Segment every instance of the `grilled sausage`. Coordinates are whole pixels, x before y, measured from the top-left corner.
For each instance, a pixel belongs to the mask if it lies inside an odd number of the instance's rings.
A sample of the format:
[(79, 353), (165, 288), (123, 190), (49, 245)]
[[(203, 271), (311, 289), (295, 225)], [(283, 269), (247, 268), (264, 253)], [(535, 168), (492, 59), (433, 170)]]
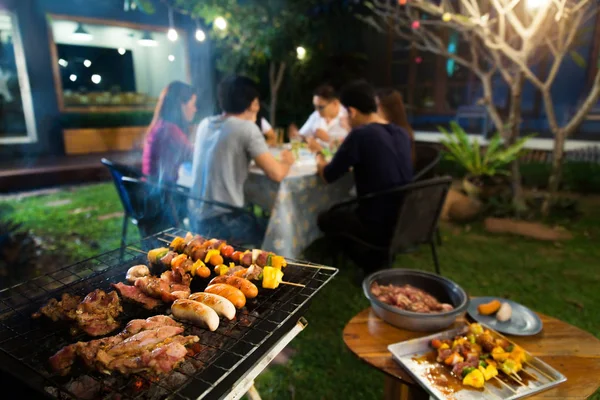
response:
[(218, 276), (212, 279), (209, 283), (209, 285), (222, 283), (227, 284), (236, 288), (240, 290), (248, 300), (254, 298), (258, 295), (258, 288), (253, 283), (248, 280), (241, 277), (228, 275), (224, 275), (222, 276)]
[(136, 279), (142, 277), (150, 275), (150, 271), (148, 267), (145, 265), (138, 265), (131, 267), (127, 272), (126, 276), (126, 280), (131, 283), (134, 283)]
[(211, 308), (199, 302), (187, 299), (179, 299), (174, 302), (171, 307), (172, 314), (176, 319), (209, 329), (211, 331), (215, 331), (219, 325), (219, 318), (216, 312)]
[(224, 297), (230, 301), (235, 307), (239, 309), (245, 306), (246, 299), (243, 293), (238, 289), (232, 286), (225, 284), (220, 283), (218, 284), (209, 285), (204, 292), (218, 295)]
[(224, 297), (215, 294), (209, 293), (202, 293), (195, 293), (189, 296), (189, 299), (192, 300), (197, 301), (208, 306), (214, 310), (219, 316), (224, 317), (230, 320), (235, 319), (236, 310), (234, 305), (229, 300)]

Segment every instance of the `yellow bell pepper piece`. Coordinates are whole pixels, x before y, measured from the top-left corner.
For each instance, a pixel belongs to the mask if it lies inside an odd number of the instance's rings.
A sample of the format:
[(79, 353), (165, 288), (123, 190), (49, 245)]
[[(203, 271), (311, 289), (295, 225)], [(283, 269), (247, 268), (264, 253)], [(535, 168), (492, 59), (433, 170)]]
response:
[(205, 263), (201, 260), (197, 260), (192, 266), (190, 270), (191, 275), (194, 276), (196, 275), (196, 272), (198, 268), (205, 267)]
[(480, 366), (478, 367), (479, 371), (483, 374), (485, 380), (487, 381), (493, 378), (498, 375), (498, 371), (495, 367), (491, 365), (487, 365), (487, 367)]
[(510, 355), (510, 353), (505, 352), (505, 351), (502, 347), (498, 346), (492, 350), (491, 355), (494, 360), (502, 362), (508, 359)]
[(283, 268), (287, 266), (287, 263), (284, 257), (280, 256), (273, 255), (271, 261), (271, 266), (275, 268), (279, 269)]
[(484, 332), (482, 325), (478, 323), (472, 323), (474, 324), (470, 324), (469, 329), (472, 334), (477, 335), (483, 334)]
[(209, 262), (210, 258), (214, 255), (220, 255), (220, 251), (218, 250), (212, 249), (207, 252), (204, 262), (207, 263)]
[(220, 276), (225, 275), (226, 275), (229, 270), (229, 267), (223, 264), (220, 264), (214, 268), (215, 273)]
[(263, 277), (262, 286), (266, 289), (276, 289), (282, 281), (283, 275), (282, 271), (273, 267), (267, 267), (262, 270)]
[(150, 250), (148, 253), (148, 261), (153, 264), (157, 264), (159, 263), (161, 258), (165, 256), (169, 251), (169, 249), (167, 248), (155, 248), (157, 249)]
[(449, 349), (450, 347), (447, 343), (443, 343), (439, 348), (440, 349)]
[(524, 349), (516, 345), (510, 353), (509, 358), (520, 363), (522, 363), (528, 361), (528, 356)]
[(170, 245), (170, 247), (176, 251), (179, 251), (183, 249), (183, 244), (184, 246), (186, 242), (185, 242), (184, 238), (180, 237), (175, 237), (177, 238), (174, 238)]
[(476, 388), (482, 388), (484, 387), (485, 379), (483, 374), (480, 370), (476, 369), (464, 377), (463, 381), (463, 385), (467, 385)]

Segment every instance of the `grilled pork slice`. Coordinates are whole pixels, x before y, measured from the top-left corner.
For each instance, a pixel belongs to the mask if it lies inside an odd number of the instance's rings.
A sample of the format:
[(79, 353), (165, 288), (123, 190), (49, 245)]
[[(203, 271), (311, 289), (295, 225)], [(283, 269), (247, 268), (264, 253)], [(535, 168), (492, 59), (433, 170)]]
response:
[(123, 310), (117, 293), (113, 291), (108, 294), (98, 289), (93, 292), (89, 293), (77, 307), (76, 320), (79, 328), (91, 336), (103, 336), (115, 330), (120, 324), (116, 319)]
[(63, 293), (60, 302), (53, 298), (44, 306), (40, 308), (40, 310), (32, 315), (33, 318), (39, 318), (43, 315), (49, 318), (53, 321), (56, 322), (60, 320), (74, 320), (76, 316), (76, 311), (78, 306), (81, 301), (81, 296), (74, 296), (67, 293)]
[(129, 301), (142, 305), (145, 309), (151, 310), (157, 307), (163, 303), (159, 300), (154, 298), (147, 295), (141, 291), (135, 286), (130, 286), (120, 282), (112, 285), (118, 291), (122, 298)]
[(50, 364), (54, 371), (62, 375), (67, 375), (78, 356), (88, 368), (93, 369), (106, 373), (116, 370), (124, 374), (146, 371), (154, 373), (168, 372), (184, 359), (186, 353), (185, 346), (199, 340), (197, 336), (182, 336), (183, 329), (179, 323), (166, 316), (156, 316), (143, 320), (132, 320), (120, 334), (87, 342), (79, 342), (65, 347), (50, 358)]

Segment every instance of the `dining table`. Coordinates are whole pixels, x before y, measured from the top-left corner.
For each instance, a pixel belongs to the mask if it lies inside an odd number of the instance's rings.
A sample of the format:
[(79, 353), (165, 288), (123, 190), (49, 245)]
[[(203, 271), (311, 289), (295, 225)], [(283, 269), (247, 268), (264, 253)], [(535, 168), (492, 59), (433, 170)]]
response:
[[(538, 334), (530, 336), (505, 336), (564, 375), (568, 380), (543, 392), (532, 395), (527, 399), (567, 399), (571, 400), (586, 399), (596, 392), (600, 387), (600, 341), (593, 335), (563, 321), (537, 312), (543, 324), (543, 330)], [(343, 331), (343, 340), (350, 351), (367, 364), (385, 374), (384, 389), (384, 399), (389, 400), (429, 400), (429, 394), (415, 382), (411, 375), (394, 360), (388, 346), (392, 344), (430, 335), (433, 332), (415, 332), (395, 327), (380, 319), (371, 308), (367, 308), (356, 315), (348, 322)], [(459, 318), (448, 330), (465, 324), (465, 318)]]
[[(309, 245), (321, 236), (317, 223), (318, 215), (335, 204), (349, 199), (354, 193), (354, 181), (351, 174), (347, 174), (339, 180), (330, 184), (325, 183), (317, 174), (317, 167), (314, 155), (304, 148), (300, 148), (296, 154), (296, 160), (287, 177), (280, 182), (271, 181), (256, 165), (251, 164), (248, 178), (244, 188), (246, 201), (256, 205), (267, 211), (269, 218), (265, 235), (261, 248), (287, 257), (298, 258)], [(289, 144), (270, 149), (276, 159), (284, 148), (290, 148)]]
[[(338, 203), (347, 200), (355, 195), (354, 182), (352, 174), (348, 173), (336, 182), (329, 184), (325, 183), (317, 174), (316, 157), (305, 148), (299, 148), (295, 153), (296, 159), (287, 176), (280, 182), (276, 182), (268, 178), (263, 171), (252, 162), (249, 168), (249, 173), (244, 189), (246, 203), (259, 206), (268, 216), (266, 231), (261, 248), (266, 251), (274, 252), (283, 256), (293, 258), (299, 258), (305, 249), (322, 235), (317, 224), (318, 215)], [(180, 167), (178, 184), (187, 187), (192, 187), (191, 165), (187, 164)], [(291, 149), (290, 143), (269, 148), (269, 150), (277, 159), (283, 149)]]

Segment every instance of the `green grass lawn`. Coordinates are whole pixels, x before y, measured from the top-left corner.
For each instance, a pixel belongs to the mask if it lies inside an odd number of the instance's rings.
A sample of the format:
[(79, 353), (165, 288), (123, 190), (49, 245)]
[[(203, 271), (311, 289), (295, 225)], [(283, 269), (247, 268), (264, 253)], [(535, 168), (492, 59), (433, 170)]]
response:
[[(565, 226), (575, 235), (572, 241), (556, 244), (506, 236), (492, 236), (485, 233), (479, 224), (466, 227), (443, 226), (444, 245), (440, 249), (442, 273), (459, 284), (471, 295), (492, 295), (510, 298), (536, 310), (571, 323), (600, 337), (600, 314), (596, 308), (600, 302), (598, 261), (600, 257), (600, 201), (592, 199), (581, 200), (583, 217)], [(296, 353), (288, 364), (271, 368), (258, 379), (257, 386), (264, 399), (378, 399), (382, 396), (383, 376), (355, 359), (345, 348), (341, 335), (348, 319), (369, 305), (359, 288), (353, 284), (353, 266), (348, 266), (314, 300), (306, 318), (310, 324), (293, 343)], [(54, 244), (55, 251), (65, 251), (74, 259), (91, 256), (102, 251), (118, 247), (121, 225), (121, 217), (98, 221), (99, 216), (121, 211), (119, 200), (111, 184), (102, 184), (71, 189), (56, 194), (5, 201), (13, 207), (13, 217), (40, 236), (58, 238)], [(418, 252), (398, 257), (395, 266), (431, 271), (433, 267), (429, 252), (425, 248)], [(71, 198), (71, 204), (50, 207), (47, 203)], [(86, 209), (92, 206), (94, 210), (71, 214), (74, 209)]]

